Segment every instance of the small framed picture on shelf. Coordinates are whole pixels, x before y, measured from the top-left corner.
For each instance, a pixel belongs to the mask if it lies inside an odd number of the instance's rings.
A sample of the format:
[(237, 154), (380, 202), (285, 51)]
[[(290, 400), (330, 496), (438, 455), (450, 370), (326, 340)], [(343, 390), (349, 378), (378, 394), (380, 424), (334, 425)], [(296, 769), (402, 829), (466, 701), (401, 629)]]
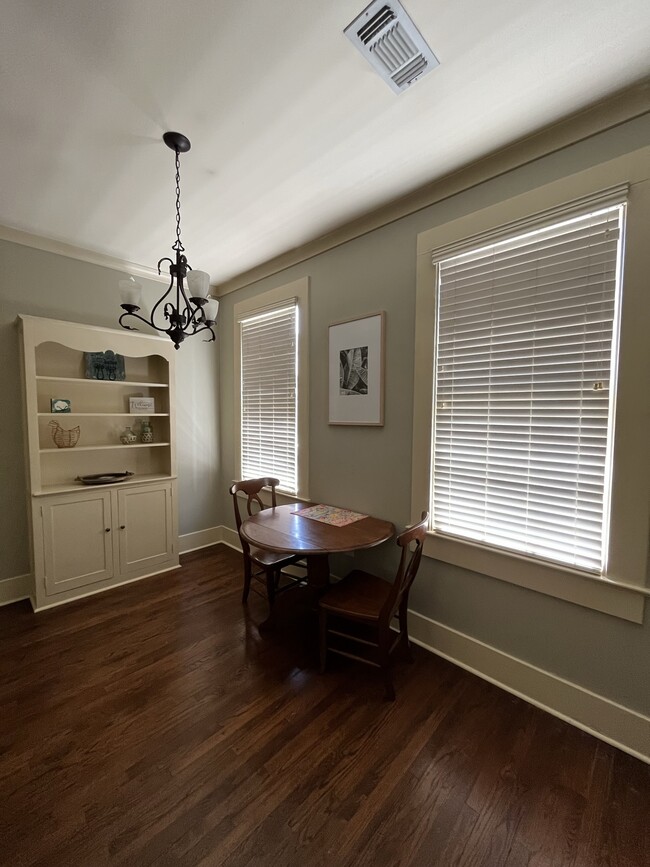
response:
[(131, 414), (144, 415), (155, 413), (155, 399), (152, 397), (129, 397), (129, 411)]
[(86, 378), (99, 380), (118, 381), (125, 381), (125, 373), (124, 356), (117, 354), (110, 350), (102, 352), (85, 352)]
[(67, 399), (55, 398), (51, 398), (51, 413), (71, 413), (71, 400)]

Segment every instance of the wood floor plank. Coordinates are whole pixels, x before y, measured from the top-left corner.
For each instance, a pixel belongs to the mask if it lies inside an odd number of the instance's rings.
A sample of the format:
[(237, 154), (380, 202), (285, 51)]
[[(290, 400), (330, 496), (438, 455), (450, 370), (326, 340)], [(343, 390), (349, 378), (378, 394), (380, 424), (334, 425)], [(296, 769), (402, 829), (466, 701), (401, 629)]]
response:
[(186, 867), (326, 867), (641, 867), (650, 863), (650, 771), (648, 767), (445, 661), (415, 648), (415, 664), (396, 668), (397, 702), (386, 703), (378, 673), (345, 659), (334, 659), (324, 676), (318, 673), (317, 633), (311, 598), (297, 591), (280, 597), (276, 629), (260, 629), (268, 608), (257, 596), (241, 605), (241, 555), (222, 545), (184, 556), (182, 569), (34, 615), (26, 602), (0, 608), (0, 864), (10, 867)]

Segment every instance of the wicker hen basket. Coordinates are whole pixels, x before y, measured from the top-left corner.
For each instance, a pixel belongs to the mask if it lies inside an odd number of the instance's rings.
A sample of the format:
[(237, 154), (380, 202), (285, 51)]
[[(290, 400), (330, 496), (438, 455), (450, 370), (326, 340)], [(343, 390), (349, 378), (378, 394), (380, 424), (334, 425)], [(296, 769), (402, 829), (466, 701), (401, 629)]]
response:
[(76, 446), (80, 436), (80, 427), (78, 426), (68, 430), (63, 429), (54, 419), (49, 423), (52, 428), (52, 438), (55, 444), (59, 448), (70, 448)]

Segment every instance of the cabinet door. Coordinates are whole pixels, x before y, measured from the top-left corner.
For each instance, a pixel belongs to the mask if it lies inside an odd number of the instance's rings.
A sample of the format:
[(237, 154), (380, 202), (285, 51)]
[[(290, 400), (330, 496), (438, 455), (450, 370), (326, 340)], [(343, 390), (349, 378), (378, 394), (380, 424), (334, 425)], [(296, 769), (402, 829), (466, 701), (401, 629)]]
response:
[(173, 553), (171, 485), (163, 484), (140, 487), (129, 487), (118, 491), (118, 520), (120, 572), (125, 573), (139, 572), (143, 574), (170, 559)]
[(45, 500), (41, 506), (44, 542), (45, 586), (48, 595), (57, 593), (112, 578), (114, 573), (111, 525), (111, 499), (109, 490), (81, 496), (62, 496)]

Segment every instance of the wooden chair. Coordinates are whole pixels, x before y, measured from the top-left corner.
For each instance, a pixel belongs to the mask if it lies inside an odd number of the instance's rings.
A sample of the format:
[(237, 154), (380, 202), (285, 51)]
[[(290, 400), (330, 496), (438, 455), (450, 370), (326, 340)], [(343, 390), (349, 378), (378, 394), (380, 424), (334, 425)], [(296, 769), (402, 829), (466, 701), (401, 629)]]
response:
[[(411, 659), (408, 637), (407, 623), (408, 595), (419, 566), (429, 517), (428, 512), (423, 512), (419, 523), (404, 530), (395, 540), (402, 550), (396, 578), (392, 584), (362, 570), (355, 570), (320, 598), (320, 646), (321, 672), (325, 671), (328, 650), (335, 653), (382, 668), (387, 699), (394, 700), (395, 694), (390, 671), (393, 653), (401, 646)], [(399, 631), (390, 628), (394, 617), (398, 617)]]
[[(234, 483), (229, 490), (233, 498), (235, 518), (244, 557), (244, 583), (242, 603), (246, 603), (251, 588), (260, 595), (266, 596), (271, 607), (278, 593), (299, 585), (305, 580), (282, 572), (287, 566), (300, 563), (302, 559), (296, 555), (285, 554), (251, 546), (241, 535), (242, 517), (240, 511), (238, 494), (242, 491), (246, 496), (246, 502), (248, 517), (267, 507), (260, 498), (260, 491), (267, 486), (271, 492), (271, 506), (276, 507), (276, 487), (279, 483), (279, 479), (266, 477), (257, 479), (245, 480)], [(265, 590), (258, 589), (254, 584), (261, 584)], [(287, 579), (285, 584), (280, 583), (283, 577)]]

